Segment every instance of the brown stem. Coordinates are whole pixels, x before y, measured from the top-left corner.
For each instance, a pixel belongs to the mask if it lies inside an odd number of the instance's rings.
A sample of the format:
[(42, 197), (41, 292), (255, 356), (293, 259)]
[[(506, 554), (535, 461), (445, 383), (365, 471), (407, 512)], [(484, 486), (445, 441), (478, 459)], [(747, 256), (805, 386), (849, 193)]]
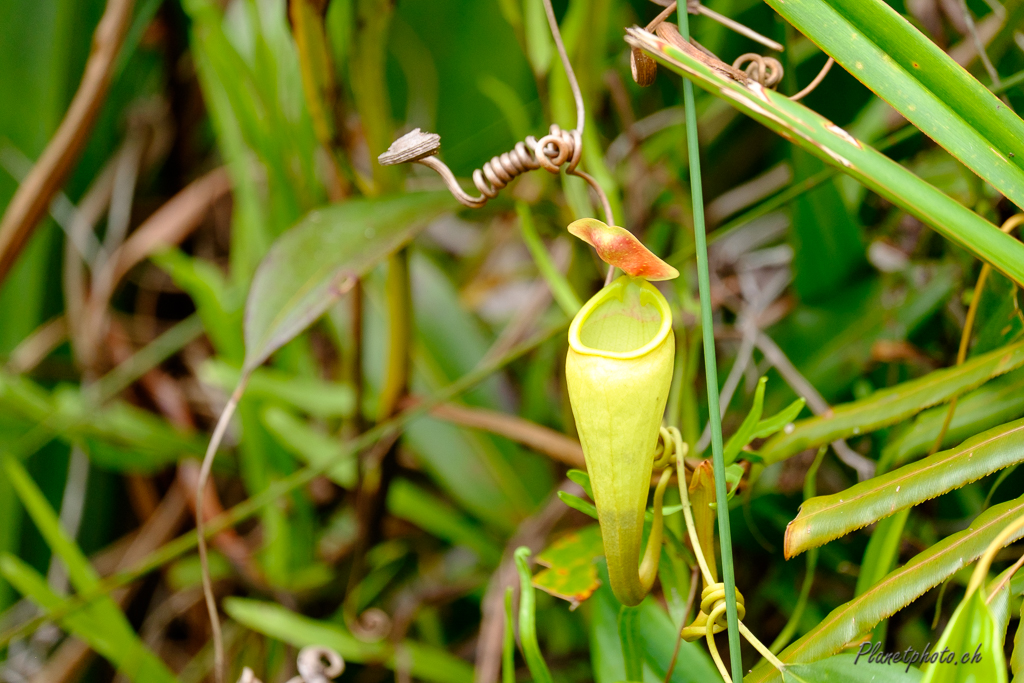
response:
[[(579, 442), (551, 429), (514, 415), (510, 415), (502, 412), (447, 403), (435, 407), (429, 411), (433, 417), (465, 427), (482, 430), (508, 438), (574, 468), (585, 469), (583, 452)], [(402, 403), (403, 409), (420, 403), (416, 398), (408, 397)]]

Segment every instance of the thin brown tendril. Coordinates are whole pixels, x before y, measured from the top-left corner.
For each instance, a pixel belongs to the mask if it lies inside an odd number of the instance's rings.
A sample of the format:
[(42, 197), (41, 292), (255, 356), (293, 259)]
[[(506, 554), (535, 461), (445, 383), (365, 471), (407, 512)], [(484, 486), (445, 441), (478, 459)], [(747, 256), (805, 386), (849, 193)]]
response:
[[(731, 69), (715, 55), (691, 38), (683, 39), (674, 25), (666, 21), (677, 6), (677, 2), (672, 2), (644, 28), (649, 33), (654, 33), (663, 39), (681, 49), (690, 51), (692, 56), (711, 65), (726, 70), (735, 79), (746, 84), (751, 79), (768, 88), (775, 88), (782, 81), (784, 70), (779, 60), (754, 53), (746, 53), (736, 59)], [(703, 14), (716, 21), (773, 49), (782, 51), (783, 46), (719, 14), (705, 8), (697, 1), (688, 2), (688, 12), (692, 14)], [(631, 53), (631, 64), (634, 81), (644, 88), (654, 82), (657, 68), (656, 63), (641, 50), (634, 48)]]
[(543, 0), (547, 19), (569, 83), (575, 102), (577, 118), (576, 130), (581, 137), (585, 124), (585, 109), (581, 91), (575, 74), (566, 51), (550, 0)]
[(792, 101), (798, 101), (802, 99), (812, 92), (817, 88), (827, 75), (836, 61), (830, 56), (821, 70), (808, 86), (789, 98)]
[(733, 63), (733, 67), (744, 72), (753, 80), (768, 88), (775, 88), (781, 82), (784, 72), (780, 62), (776, 59), (753, 53), (746, 53), (737, 58)]
[[(700, 14), (770, 49), (780, 52), (784, 51), (784, 46), (777, 42), (732, 19), (706, 7), (697, 0), (688, 0), (687, 5), (688, 14)], [(671, 2), (666, 7), (645, 29), (649, 32), (653, 32), (656, 27), (670, 16), (677, 9), (677, 2)]]
[[(984, 286), (992, 269), (990, 264), (984, 263), (981, 269), (968, 310), (959, 346), (956, 365), (961, 365), (965, 361), (977, 312)], [(944, 422), (937, 437), (930, 450), (929, 455), (933, 454), (940, 449), (950, 426), (957, 406), (959, 395), (955, 394), (950, 401)], [(1024, 214), (1017, 214), (1006, 220), (999, 229), (1007, 234), (1024, 223)]]
[[(473, 173), (473, 182), (480, 194), (474, 197), (464, 191), (448, 166), (436, 156), (440, 149), (440, 136), (416, 129), (398, 139), (377, 159), (383, 166), (414, 162), (426, 166), (439, 174), (452, 194), (460, 203), (471, 208), (480, 208), (493, 198), (514, 179), (526, 172), (542, 168), (554, 174), (564, 169), (567, 174), (580, 177), (592, 188), (599, 198), (607, 225), (616, 225), (609, 198), (596, 179), (578, 168), (582, 152), (582, 136), (585, 124), (586, 113), (581, 91), (563, 42), (550, 0), (543, 0), (549, 25), (574, 97), (577, 117), (576, 129), (563, 131), (556, 123), (550, 126), (549, 133), (538, 140), (531, 136), (520, 142), (510, 151), (494, 157)], [(614, 267), (609, 267), (607, 279), (609, 283), (614, 273)]]
[(243, 377), (231, 396), (221, 415), (215, 428), (203, 460), (197, 484), (195, 505), (196, 527), (204, 597), (211, 625), (214, 649), (214, 674), (216, 683), (224, 683), (225, 655), (219, 617), (210, 574), (207, 547), (205, 535), (205, 524), (203, 507), (204, 493), (210, 477), (213, 462), (220, 444), (244, 391), (248, 377)]

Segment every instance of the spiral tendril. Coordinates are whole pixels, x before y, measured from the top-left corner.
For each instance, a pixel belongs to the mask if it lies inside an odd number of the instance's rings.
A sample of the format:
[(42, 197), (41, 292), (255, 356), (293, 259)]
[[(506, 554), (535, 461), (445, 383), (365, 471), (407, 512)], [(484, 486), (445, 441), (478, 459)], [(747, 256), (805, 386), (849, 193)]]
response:
[[(301, 649), (297, 657), (297, 663), (298, 675), (290, 679), (287, 683), (329, 683), (343, 673), (345, 669), (345, 662), (339, 654), (330, 648), (319, 646), (309, 646)], [(244, 667), (238, 683), (261, 683), (251, 668)]]
[(436, 156), (440, 148), (440, 136), (415, 129), (399, 138), (378, 159), (383, 166), (409, 162), (421, 163), (439, 174), (454, 197), (464, 205), (473, 208), (481, 208), (517, 177), (527, 172), (542, 168), (555, 175), (562, 171), (582, 178), (593, 188), (601, 202), (607, 224), (615, 225), (609, 201), (604, 191), (593, 177), (578, 168), (582, 151), (582, 135), (580, 129), (565, 130), (553, 123), (548, 134), (538, 140), (531, 135), (517, 143), (512, 150), (493, 157), (473, 173), (473, 182), (480, 195), (472, 196), (464, 191), (448, 166)]
[(568, 163), (566, 172), (574, 173), (579, 162), (582, 149), (581, 135), (578, 130), (565, 131), (556, 124), (552, 124), (549, 134), (538, 140), (529, 135), (524, 142), (518, 142), (512, 150), (494, 157), (484, 164), (482, 168), (473, 171), (473, 181), (482, 196), (491, 199), (497, 196), (499, 192), (518, 176), (526, 172), (542, 168), (554, 174), (558, 173), (563, 165)]
[(782, 80), (784, 73), (783, 67), (777, 59), (754, 53), (746, 53), (737, 58), (733, 63), (733, 67), (746, 73), (748, 77), (765, 87), (774, 89)]

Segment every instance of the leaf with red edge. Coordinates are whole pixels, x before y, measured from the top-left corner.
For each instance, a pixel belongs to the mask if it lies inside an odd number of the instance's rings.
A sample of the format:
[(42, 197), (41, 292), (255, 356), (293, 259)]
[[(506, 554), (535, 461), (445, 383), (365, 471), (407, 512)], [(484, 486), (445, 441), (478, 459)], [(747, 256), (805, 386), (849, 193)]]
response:
[(588, 218), (575, 221), (568, 226), (568, 231), (594, 247), (602, 260), (634, 277), (639, 277), (652, 281), (670, 280), (679, 276), (679, 272), (647, 249), (633, 234), (621, 227), (607, 225), (596, 219)]

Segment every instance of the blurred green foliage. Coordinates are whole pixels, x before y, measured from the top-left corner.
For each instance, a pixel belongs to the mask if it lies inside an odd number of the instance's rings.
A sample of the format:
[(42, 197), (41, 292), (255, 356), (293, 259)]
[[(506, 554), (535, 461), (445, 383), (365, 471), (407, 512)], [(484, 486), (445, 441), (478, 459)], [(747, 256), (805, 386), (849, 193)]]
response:
[[(419, 167), (381, 167), (375, 159), (400, 134), (416, 126), (442, 135), (441, 155), (468, 189), (471, 171), (523, 138), (575, 120), (571, 96), (538, 0), (335, 0), (309, 3), (327, 49), (337, 101), (312, 103), (302, 81), (307, 64), (284, 0), (137, 0), (109, 91), (82, 158), (0, 292), (0, 453), (0, 673), (27, 672), (24, 652), (51, 663), (66, 646), (30, 636), (33, 616), (48, 614), (107, 661), (81, 659), (71, 670), (83, 680), (202, 681), (213, 663), (192, 545), (185, 539), (145, 566), (118, 564), (136, 529), (176, 502), (173, 533), (189, 533), (189, 475), (246, 357), (246, 303), (258, 267), (277, 240), (316, 211), (331, 215), (368, 196), (382, 214), (408, 193), (441, 189), (435, 175)], [(303, 334), (276, 349), (253, 377), (213, 469), (219, 508), (250, 501), (249, 519), (214, 539), (214, 573), (224, 612), (232, 682), (247, 664), (265, 681), (287, 679), (293, 657), (283, 646), (328, 645), (349, 660), (343, 680), (380, 681), (383, 667), (421, 680), (469, 681), (477, 652), (500, 658), (504, 640), (483, 643), (480, 624), (505, 623), (504, 587), (518, 582), (511, 556), (517, 545), (530, 544), (548, 567), (535, 584), (572, 597), (593, 593), (577, 610), (541, 591), (529, 611), (553, 681), (614, 683), (639, 670), (646, 681), (665, 680), (685, 615), (693, 562), (679, 515), (669, 515), (659, 583), (654, 594), (625, 618), (609, 589), (590, 521), (554, 496), (568, 465), (522, 434), (535, 427), (575, 436), (562, 375), (568, 309), (600, 287), (604, 266), (563, 227), (600, 209), (580, 180), (538, 171), (519, 179), (484, 209), (449, 211), (425, 227), (389, 226), (415, 235), (402, 259), (386, 259), (393, 247), (349, 265), (364, 276)], [(939, 433), (951, 395), (962, 395), (943, 448), (1024, 417), (1018, 362), (959, 381), (979, 363), (1020, 352), (1021, 295), (1009, 278), (993, 274), (983, 295), (975, 289), (977, 248), (947, 241), (901, 207), (857, 183), (700, 89), (697, 108), (710, 235), (715, 323), (731, 454), (751, 467), (730, 506), (739, 586), (746, 597), (747, 623), (767, 643), (784, 629), (798, 603), (807, 565), (784, 559), (787, 524), (797, 516), (813, 446), (839, 439), (880, 470), (914, 476)], [(678, 359), (667, 422), (681, 426), (694, 454), (705, 422), (685, 132), (679, 78), (664, 68), (648, 90), (632, 83), (623, 28), (648, 22), (661, 7), (643, 0), (555, 0), (555, 9), (588, 106), (582, 165), (609, 194), (617, 220), (681, 270), (681, 280), (663, 289), (675, 312)], [(892, 651), (936, 641), (967, 586), (960, 559), (977, 555), (1020, 509), (1024, 480), (1019, 454), (999, 452), (1006, 469), (967, 485), (954, 476), (930, 493), (942, 495), (822, 546), (792, 651), (823, 663), (793, 671), (793, 680), (825, 680), (848, 662), (831, 654), (871, 631)], [(4, 207), (61, 122), (82, 76), (103, 1), (8, 0), (0, 4), (0, 207)], [(103, 259), (68, 245), (67, 233), (140, 129), (148, 142), (126, 205), (133, 230), (202, 174), (223, 164), (231, 179), (231, 195), (212, 202), (194, 229), (171, 245), (149, 250), (100, 306), (98, 353), (83, 353), (92, 333), (81, 321)], [(989, 222), (1000, 222), (1019, 210), (947, 150), (917, 132), (838, 65), (805, 103)], [(348, 444), (378, 421), (380, 400), (394, 381), (390, 341), (398, 324), (387, 279), (406, 262), (409, 276), (407, 409), (492, 363), (498, 369), (451, 400), (487, 427), (429, 412), (403, 423), (397, 444), (354, 451)], [(815, 45), (757, 0), (708, 0), (707, 6), (786, 44), (784, 93), (791, 94), (814, 78), (824, 59)], [(1014, 41), (1024, 2), (1007, 0), (1002, 23), (987, 2), (968, 2), (1003, 81), (1024, 70), (1024, 54)], [(968, 54), (973, 41), (950, 2), (888, 3), (939, 48)], [(803, 394), (797, 373), (850, 422), (788, 450), (771, 450), (831, 421), (806, 409), (771, 442), (757, 429)], [(704, 17), (693, 17), (694, 36), (724, 61), (763, 48)], [(1020, 575), (999, 596), (1007, 660), (1020, 662)], [(702, 645), (683, 643), (670, 681), (709, 681), (717, 675)], [(819, 495), (837, 495), (858, 483), (856, 472), (830, 451), (815, 474)], [(971, 296), (983, 296), (967, 366), (951, 371)], [(148, 579), (121, 605), (100, 577), (132, 566)], [(298, 273), (345, 254), (324, 254), (315, 233), (287, 261)], [(858, 16), (858, 26), (880, 44), (908, 35)], [(108, 207), (103, 203), (86, 230), (98, 244), (108, 237)], [(513, 659), (520, 680), (539, 667), (533, 646)], [(387, 614), (387, 637), (365, 632), (370, 608)], [(68, 595), (102, 591), (83, 609), (66, 613)], [(1005, 117), (1024, 104), (1020, 85), (1005, 90)], [(965, 65), (982, 86), (991, 85), (986, 69), (973, 57)], [(849, 1), (806, 2), (855, 14)], [(991, 137), (1001, 132), (986, 118), (973, 121)], [(86, 458), (88, 476), (74, 475), (75, 457)], [(751, 324), (773, 344), (745, 337)], [(750, 680), (773, 678), (762, 663)], [(998, 572), (1020, 554), (1001, 554)], [(302, 480), (311, 465), (327, 476)], [(930, 54), (937, 73), (952, 66)], [(744, 648), (745, 670), (759, 658)], [(903, 397), (898, 416), (887, 400)]]

